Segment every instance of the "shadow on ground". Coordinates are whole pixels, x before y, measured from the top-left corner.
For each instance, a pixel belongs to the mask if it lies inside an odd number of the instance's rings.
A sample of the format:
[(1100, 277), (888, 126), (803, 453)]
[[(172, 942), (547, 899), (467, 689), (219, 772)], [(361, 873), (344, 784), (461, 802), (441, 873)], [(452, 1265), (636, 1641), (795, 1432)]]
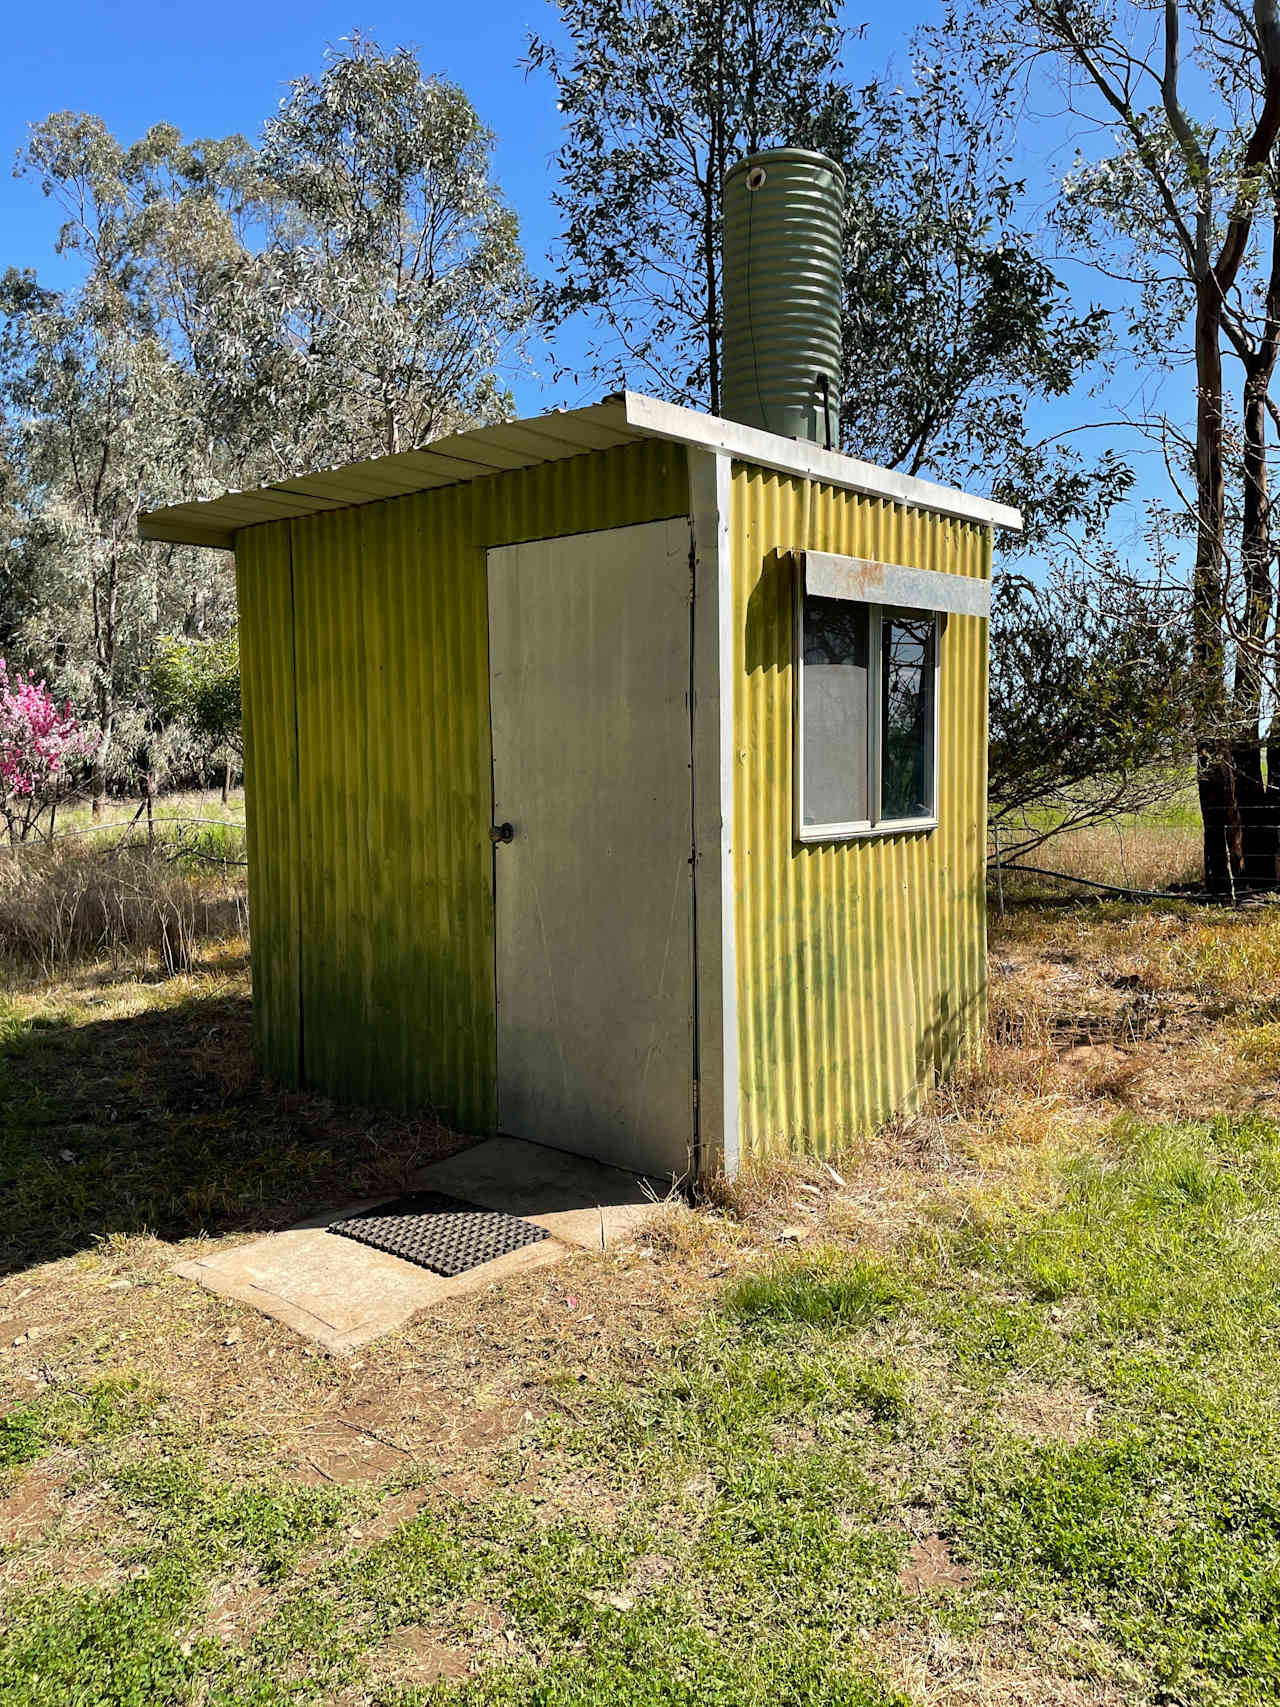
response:
[(135, 1016), (82, 1022), (56, 1015), (0, 1029), (0, 1272), (7, 1273), (82, 1250), (109, 1236), (149, 1233), (171, 1241), (206, 1233), (275, 1229), (328, 1206), (402, 1187), (415, 1168), (468, 1142), (427, 1117), (340, 1108), (325, 1099), (271, 1087), (254, 1066), (249, 998), (238, 994), (164, 1005)]

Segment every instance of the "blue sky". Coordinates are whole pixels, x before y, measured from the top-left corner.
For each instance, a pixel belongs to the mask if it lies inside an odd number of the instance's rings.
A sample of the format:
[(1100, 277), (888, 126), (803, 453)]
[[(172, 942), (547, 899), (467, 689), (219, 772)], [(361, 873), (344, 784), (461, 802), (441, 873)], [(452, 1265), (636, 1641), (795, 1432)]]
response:
[[(279, 102), (291, 77), (321, 70), (325, 48), (358, 28), (387, 47), (415, 45), (425, 70), (444, 73), (462, 86), (496, 137), (496, 178), (519, 216), (530, 265), (541, 272), (555, 228), (548, 200), (561, 124), (549, 80), (519, 69), (529, 32), (554, 29), (555, 12), (548, 0), (489, 0), (487, 5), (369, 6), (353, 12), (352, 0), (251, 4), (246, 0), (225, 0), (208, 11), (145, 0), (122, 6), (49, 0), (20, 8), (9, 22), (6, 98), (0, 116), (0, 155), (11, 163), (24, 142), (28, 125), (61, 108), (98, 113), (122, 140), (132, 141), (154, 122), (169, 121), (190, 136), (244, 132), (252, 137)], [(32, 266), (54, 285), (66, 277), (52, 251), (59, 215), (34, 181), (17, 179), (0, 172), (0, 265)], [(845, 13), (850, 28), (867, 27), (848, 49), (853, 77), (906, 67), (909, 33), (936, 11), (928, 0), (852, 0)], [(516, 405), (520, 414), (594, 400), (553, 386), (546, 352), (533, 354), (539, 371), (516, 379)], [(1097, 403), (1084, 396), (1039, 412), (1042, 431), (1096, 418)], [(1097, 277), (1068, 269), (1064, 273), (1083, 297), (1097, 295)], [(561, 357), (577, 356), (568, 330), (557, 343)]]
[[(28, 125), (61, 108), (98, 113), (122, 140), (131, 141), (156, 121), (172, 122), (188, 135), (253, 134), (276, 107), (290, 78), (322, 68), (324, 49), (357, 28), (388, 48), (403, 44), (417, 47), (424, 69), (444, 73), (462, 86), (497, 139), (496, 176), (519, 215), (528, 259), (540, 272), (555, 228), (548, 200), (561, 124), (550, 83), (543, 76), (526, 77), (519, 67), (530, 30), (546, 33), (556, 22), (550, 0), (489, 0), (483, 5), (434, 1), (418, 7), (315, 3), (307, 5), (225, 0), (207, 10), (143, 0), (108, 6), (49, 1), (22, 7), (10, 21), (5, 103), (0, 118), (0, 158), (10, 164), (24, 142)], [(51, 253), (59, 219), (33, 180), (17, 180), (0, 175), (0, 265), (32, 266), (55, 284), (61, 271)], [(849, 13), (850, 23), (870, 26), (854, 50), (869, 73), (903, 52), (909, 32), (932, 8), (875, 1)], [(518, 412), (531, 414), (552, 403), (591, 401), (555, 392), (548, 379), (533, 374), (516, 382)]]

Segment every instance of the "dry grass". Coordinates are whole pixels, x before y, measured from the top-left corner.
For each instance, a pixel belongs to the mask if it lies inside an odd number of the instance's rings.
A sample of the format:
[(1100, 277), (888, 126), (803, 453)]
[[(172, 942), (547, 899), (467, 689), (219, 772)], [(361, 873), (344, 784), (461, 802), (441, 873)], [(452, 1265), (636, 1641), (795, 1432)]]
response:
[[(196, 819), (213, 824), (243, 824), (245, 804), (243, 786), (232, 790), (227, 803), (223, 804), (218, 789), (171, 791), (153, 798), (153, 813), (157, 823), (164, 824), (177, 819)], [(106, 800), (102, 818), (96, 821), (92, 818), (91, 803), (87, 796), (72, 798), (59, 806), (55, 827), (56, 834), (66, 836), (90, 835), (115, 836), (138, 819), (143, 800), (138, 796), (112, 796)]]
[[(1202, 834), (1198, 820), (1190, 813), (1165, 822), (1130, 820), (1062, 834), (1026, 856), (1030, 864), (1075, 877), (1141, 891), (1159, 891), (1175, 886), (1197, 886), (1201, 878)], [(1015, 899), (1036, 893), (1079, 894), (1079, 888), (1030, 874), (1024, 877), (1011, 868), (1005, 872), (1006, 898)], [(1012, 832), (1004, 838), (1006, 844), (1015, 837)]]
[(52, 979), (87, 959), (103, 958), (113, 971), (161, 969), (170, 974), (191, 968), (205, 944), (244, 935), (247, 925), (247, 902), (243, 870), (199, 853), (183, 853), (164, 840), (151, 847), (94, 839), (67, 839), (0, 852), (0, 952), (19, 965), (34, 966)]
[[(892, 1622), (876, 1632), (870, 1648), (889, 1680), (907, 1691), (918, 1707), (1059, 1707), (1129, 1707), (1137, 1697), (1128, 1686), (1088, 1676), (1087, 1648), (1080, 1635), (1065, 1629), (1058, 1632), (1057, 1654), (1033, 1646), (1010, 1616), (974, 1637), (904, 1619)], [(1071, 1670), (1062, 1666), (1067, 1655), (1071, 1656)]]
[[(265, 1453), (300, 1474), (300, 1437), (326, 1415), (376, 1394), (384, 1428), (407, 1445), (436, 1440), (446, 1470), (455, 1432), (477, 1408), (539, 1412), (541, 1391), (560, 1392), (584, 1370), (644, 1362), (695, 1319), (727, 1278), (783, 1251), (833, 1243), (876, 1250), (910, 1246), (961, 1202), (1048, 1191), (1063, 1154), (1104, 1146), (1117, 1114), (1192, 1117), (1234, 1108), (1280, 1111), (1272, 1044), (1280, 1034), (1280, 909), (1208, 915), (1094, 908), (1017, 914), (994, 933), (990, 1037), (982, 1060), (941, 1088), (928, 1113), (897, 1122), (835, 1162), (780, 1161), (749, 1171), (696, 1209), (673, 1203), (637, 1246), (508, 1282), (378, 1346), (376, 1356), (342, 1364), (311, 1355), (286, 1328), (173, 1279), (170, 1265), (209, 1247), (209, 1239), (110, 1227), (69, 1258), (16, 1270), (0, 1283), (0, 1319), (37, 1332), (18, 1346), (0, 1341), (0, 1390), (13, 1399), (45, 1382), (82, 1380), (110, 1343), (114, 1361), (138, 1363), (163, 1390), (183, 1432), (217, 1416), (219, 1451)], [(261, 1087), (250, 1066), (245, 970), (233, 960), (224, 970), (197, 972), (159, 987), (94, 968), (58, 990), (59, 1024), (68, 1048), (84, 1026), (104, 1028), (102, 1066), (115, 1059), (124, 1081), (152, 1086), (148, 1121), (165, 1109), (164, 1066), (191, 1088), (187, 1105), (197, 1120), (202, 1097), (216, 1123), (233, 1113), (278, 1152), (298, 1143), (288, 1132), (319, 1131), (328, 1161), (293, 1199), (282, 1175), (276, 1211), (246, 1217), (247, 1225), (276, 1224), (352, 1178), (351, 1145), (389, 1157), (388, 1180), (428, 1153), (405, 1121), (354, 1114)], [(131, 1021), (152, 1023), (135, 1064), (116, 1054)], [(49, 1010), (49, 992), (34, 990), (14, 1002), (17, 1015)], [(362, 1192), (376, 1173), (368, 1164), (358, 1176)], [(57, 1070), (41, 1054), (31, 1071)], [(102, 1090), (96, 1067), (84, 1082)]]

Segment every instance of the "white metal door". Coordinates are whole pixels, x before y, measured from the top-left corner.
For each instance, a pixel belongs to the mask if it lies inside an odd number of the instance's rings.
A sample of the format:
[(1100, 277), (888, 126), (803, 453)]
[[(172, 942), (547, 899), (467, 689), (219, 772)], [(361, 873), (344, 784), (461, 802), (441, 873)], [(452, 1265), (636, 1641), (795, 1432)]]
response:
[(689, 526), (683, 519), (493, 549), (487, 554), (495, 826), (511, 825), (511, 840), (495, 844), (498, 1111), (500, 1130), (638, 1171), (667, 1175), (687, 1170), (692, 1133), (692, 868), (691, 864)]

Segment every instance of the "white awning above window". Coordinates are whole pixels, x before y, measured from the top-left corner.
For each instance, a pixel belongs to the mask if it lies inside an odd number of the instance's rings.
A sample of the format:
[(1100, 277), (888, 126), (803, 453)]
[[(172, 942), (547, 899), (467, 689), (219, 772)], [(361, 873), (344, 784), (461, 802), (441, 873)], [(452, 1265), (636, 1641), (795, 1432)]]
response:
[(798, 553), (803, 560), (806, 592), (815, 596), (920, 610), (986, 617), (990, 614), (990, 582), (971, 577), (816, 551)]

